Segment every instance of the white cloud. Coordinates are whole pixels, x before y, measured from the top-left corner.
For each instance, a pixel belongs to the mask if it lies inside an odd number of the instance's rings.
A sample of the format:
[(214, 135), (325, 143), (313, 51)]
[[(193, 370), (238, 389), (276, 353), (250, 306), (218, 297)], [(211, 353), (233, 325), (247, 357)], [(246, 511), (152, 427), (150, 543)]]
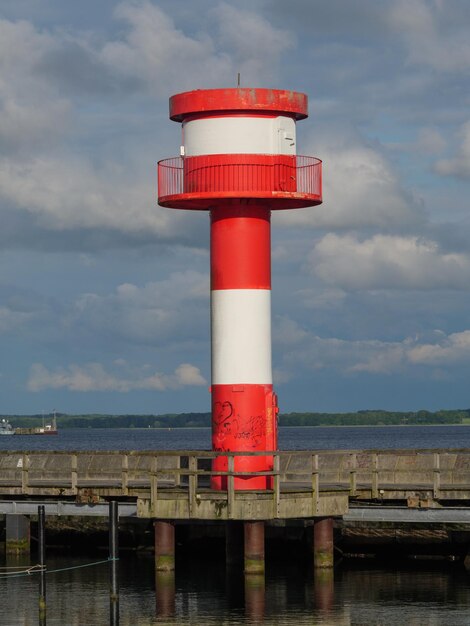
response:
[(442, 366), (453, 365), (461, 363), (470, 363), (470, 330), (450, 334), (447, 338), (445, 334), (439, 343), (429, 344), (425, 344), (414, 347), (409, 351), (408, 358), (412, 363), (436, 366)]
[(323, 164), (323, 204), (317, 207), (294, 211), (285, 211), (277, 218), (280, 223), (331, 229), (365, 228), (401, 229), (416, 225), (422, 221), (421, 208), (409, 193), (403, 189), (401, 182), (388, 161), (377, 149), (361, 144), (357, 140), (332, 142), (318, 142), (313, 149), (306, 152), (321, 157)]
[[(458, 14), (452, 19), (453, 8), (447, 3), (422, 0), (399, 0), (392, 4), (389, 13), (390, 22), (399, 37), (403, 38), (407, 47), (408, 63), (426, 66), (438, 71), (449, 72), (467, 71), (470, 67), (470, 43), (468, 35), (468, 20), (463, 19), (459, 22)], [(451, 31), (445, 27), (451, 22)]]
[(294, 46), (295, 41), (293, 35), (286, 30), (277, 29), (265, 19), (254, 11), (243, 10), (231, 4), (223, 2), (210, 12), (217, 19), (217, 43), (223, 49), (227, 50), (234, 67), (241, 73), (242, 84), (247, 86), (265, 84), (268, 80), (276, 78), (277, 71), (277, 65), (281, 55)]
[(15, 162), (10, 159), (0, 160), (0, 199), (19, 208), (36, 217), (43, 228), (56, 231), (71, 229), (105, 228), (130, 233), (150, 233), (163, 237), (173, 234), (179, 218), (170, 211), (157, 209), (155, 204), (153, 180), (126, 182), (125, 168), (114, 164), (98, 172), (91, 164), (68, 156), (62, 160), (58, 158), (42, 157)]
[(176, 91), (233, 84), (240, 70), (244, 84), (263, 84), (276, 74), (277, 62), (283, 51), (292, 45), (292, 37), (285, 31), (277, 29), (255, 12), (240, 9), (226, 3), (221, 3), (209, 12), (208, 19), (213, 26), (203, 33), (189, 34), (180, 29), (169, 14), (150, 2), (144, 0), (119, 3), (115, 11), (115, 17), (127, 23), (129, 28), (122, 39), (108, 42), (101, 51), (103, 61), (123, 75), (140, 78), (147, 89), (159, 96), (166, 97)]
[(273, 342), (282, 346), (286, 345), (290, 346), (302, 343), (302, 341), (308, 337), (308, 333), (303, 329), (293, 320), (285, 316), (277, 316), (275, 319), (273, 329)]
[(290, 345), (285, 345), (282, 357), (283, 368), (294, 378), (299, 373), (299, 364), (312, 370), (331, 370), (344, 375), (356, 375), (362, 373), (378, 375), (405, 374), (410, 377), (421, 375), (424, 367), (434, 373), (438, 367), (441, 374), (448, 369), (470, 364), (470, 331), (464, 331), (447, 335), (441, 331), (432, 332), (433, 342), (422, 340), (421, 336), (407, 337), (400, 341), (384, 341), (376, 339), (349, 340), (331, 337), (325, 338), (307, 332), (300, 343), (294, 338)]
[(158, 95), (166, 97), (176, 89), (181, 90), (193, 88), (213, 81), (220, 82), (222, 78), (233, 74), (230, 61), (225, 54), (215, 50), (213, 42), (209, 36), (192, 37), (185, 34), (164, 11), (148, 1), (119, 3), (115, 11), (116, 17), (126, 22), (130, 27), (123, 39), (109, 42), (104, 46), (101, 55), (103, 60), (112, 67), (118, 69), (122, 74), (141, 78), (149, 89)]
[(372, 289), (413, 289), (417, 290), (440, 289), (451, 289), (468, 290), (470, 285), (470, 256), (459, 253), (446, 253), (440, 250), (436, 242), (418, 238), (382, 235), (376, 235), (369, 239), (361, 240), (356, 236), (350, 235), (339, 236), (335, 234), (328, 234), (318, 242), (309, 257), (310, 270), (327, 283), (347, 289), (363, 290)]
[(25, 21), (12, 22), (0, 19), (0, 130), (1, 152), (22, 149), (36, 148), (42, 144), (47, 144), (60, 133), (65, 131), (71, 110), (69, 102), (42, 80), (37, 71), (37, 64), (45, 55), (54, 50), (56, 43), (53, 36), (38, 31), (29, 23)]
[(107, 295), (91, 293), (81, 294), (66, 324), (73, 326), (87, 327), (94, 334), (117, 337), (133, 342), (149, 345), (172, 341), (176, 343), (191, 340), (206, 330), (209, 313), (209, 279), (207, 275), (191, 270), (185, 272), (173, 273), (165, 280), (146, 283), (143, 287), (128, 283), (120, 284), (114, 292)]
[(107, 391), (125, 393), (136, 390), (145, 390), (162, 391), (178, 389), (184, 386), (199, 386), (207, 384), (199, 369), (191, 364), (185, 363), (177, 367), (173, 374), (164, 374), (157, 372), (151, 375), (143, 375), (142, 371), (134, 373), (132, 378), (110, 373), (99, 363), (88, 363), (83, 365), (71, 364), (64, 368), (58, 368), (52, 371), (39, 362), (31, 366), (30, 375), (27, 384), (28, 391), (37, 392), (49, 389), (58, 389), (62, 388), (77, 392)]
[(461, 127), (459, 135), (460, 145), (456, 155), (452, 158), (439, 160), (435, 165), (435, 169), (439, 174), (455, 176), (467, 179), (470, 179), (470, 120)]

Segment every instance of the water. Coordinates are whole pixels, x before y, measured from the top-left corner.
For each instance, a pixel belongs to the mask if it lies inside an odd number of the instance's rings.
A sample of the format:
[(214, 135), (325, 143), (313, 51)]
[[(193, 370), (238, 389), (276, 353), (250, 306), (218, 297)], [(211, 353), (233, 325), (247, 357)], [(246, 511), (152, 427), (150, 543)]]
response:
[[(186, 560), (180, 555), (175, 576), (159, 576), (156, 582), (152, 556), (139, 556), (134, 553), (122, 553), (119, 565), (120, 593), (120, 626), (174, 625), (229, 626), (256, 624), (291, 626), (321, 625), (342, 626), (457, 626), (470, 624), (470, 577), (459, 562), (451, 565), (442, 562), (430, 567), (375, 568), (365, 561), (354, 567), (348, 562), (341, 562), (334, 572), (314, 575), (310, 567), (298, 562), (294, 554), (283, 563), (268, 561), (265, 585), (252, 584), (246, 587), (241, 570), (226, 571), (223, 559), (210, 555), (205, 559)], [(470, 428), (463, 426), (396, 427), (280, 428), (279, 449), (470, 448)], [(160, 429), (79, 429), (61, 430), (58, 436), (42, 437), (34, 436), (0, 437), (0, 450), (14, 450), (210, 449), (210, 429)], [(95, 566), (49, 573), (47, 577), (47, 626), (101, 626), (110, 624), (108, 563)], [(39, 624), (37, 607), (38, 581), (37, 575), (6, 579), (0, 570), (0, 626), (20, 626)], [(79, 566), (106, 558), (106, 552), (77, 556), (49, 552), (47, 558), (48, 570)], [(10, 556), (6, 562), (0, 558), (0, 566), (18, 564)]]
[[(246, 584), (241, 571), (226, 571), (224, 564), (214, 559), (206, 562), (178, 563), (177, 574), (158, 577), (156, 584), (152, 557), (124, 556), (120, 562), (120, 626), (174, 625), (229, 626), (258, 624), (292, 626), (320, 625), (341, 626), (426, 626), (467, 626), (470, 621), (470, 596), (469, 575), (456, 567), (384, 569), (340, 567), (333, 572), (323, 572), (314, 576), (310, 569), (291, 560), (285, 565), (268, 565), (265, 585)], [(47, 626), (103, 626), (111, 623), (109, 615), (109, 582), (107, 564), (94, 567), (48, 574), (47, 582)], [(10, 580), (0, 580), (0, 624), (4, 626), (37, 625), (37, 577), (29, 576)], [(86, 559), (49, 557), (47, 562), (50, 569), (84, 564)]]
[[(284, 427), (279, 429), (279, 449), (284, 450), (316, 449), (320, 450), (331, 449), (460, 448), (470, 447), (470, 426), (445, 426), (393, 426), (371, 427)], [(93, 429), (62, 429), (57, 436), (0, 436), (0, 450), (173, 450), (199, 450), (210, 449), (211, 443), (210, 428), (154, 429)]]

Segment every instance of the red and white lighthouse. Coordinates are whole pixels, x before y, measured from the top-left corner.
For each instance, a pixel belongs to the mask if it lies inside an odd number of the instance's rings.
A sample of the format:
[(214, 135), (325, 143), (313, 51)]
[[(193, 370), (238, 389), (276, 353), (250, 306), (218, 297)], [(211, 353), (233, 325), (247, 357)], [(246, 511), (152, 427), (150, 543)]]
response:
[[(211, 224), (212, 445), (215, 451), (273, 451), (277, 449), (277, 397), (273, 390), (271, 355), (271, 276), (270, 221), (271, 210), (300, 208), (320, 204), (322, 200), (321, 177), (321, 160), (296, 154), (296, 122), (308, 116), (306, 94), (282, 90), (234, 88), (190, 91), (170, 97), (170, 119), (182, 124), (181, 156), (160, 161), (158, 165), (158, 203), (166, 208), (210, 210)], [(262, 472), (272, 469), (272, 456), (236, 456), (235, 472)], [(235, 477), (235, 489), (262, 489), (272, 487), (267, 476), (244, 477)], [(227, 456), (220, 455), (213, 463), (213, 470), (227, 471)], [(212, 488), (226, 488), (226, 479), (222, 476), (213, 476)]]

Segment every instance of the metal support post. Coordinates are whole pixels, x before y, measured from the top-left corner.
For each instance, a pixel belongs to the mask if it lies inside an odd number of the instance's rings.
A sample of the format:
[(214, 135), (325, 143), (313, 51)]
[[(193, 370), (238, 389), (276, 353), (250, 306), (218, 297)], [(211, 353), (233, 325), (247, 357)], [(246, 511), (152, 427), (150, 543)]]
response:
[(119, 592), (118, 569), (119, 550), (118, 543), (118, 517), (119, 519), (118, 504), (116, 501), (109, 501), (109, 549), (110, 571), (110, 621), (113, 626), (119, 625)]
[(245, 574), (264, 574), (265, 568), (265, 546), (264, 542), (265, 526), (263, 521), (248, 521), (244, 523), (244, 554)]
[(159, 520), (155, 522), (155, 567), (157, 571), (174, 571), (175, 567), (175, 528), (173, 522)]
[(334, 564), (334, 553), (333, 530), (333, 518), (329, 517), (315, 519), (313, 528), (314, 538), (313, 544), (314, 560), (314, 568), (331, 568)]
[(40, 619), (44, 620), (46, 612), (46, 556), (45, 533), (45, 508), (43, 504), (38, 507), (38, 563), (40, 567), (39, 586), (39, 615)]

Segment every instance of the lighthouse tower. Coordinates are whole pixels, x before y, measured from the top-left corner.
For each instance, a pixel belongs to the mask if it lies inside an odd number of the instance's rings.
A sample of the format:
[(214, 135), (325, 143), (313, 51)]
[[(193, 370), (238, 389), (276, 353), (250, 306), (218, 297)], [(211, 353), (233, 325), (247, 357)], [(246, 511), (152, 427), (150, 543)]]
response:
[[(296, 155), (296, 122), (308, 116), (308, 102), (305, 94), (284, 90), (234, 88), (199, 90), (178, 94), (170, 98), (170, 119), (182, 124), (181, 156), (158, 162), (158, 202), (163, 207), (210, 211), (211, 241), (212, 448), (216, 451), (267, 452), (277, 450), (277, 397), (273, 389), (271, 358), (271, 277), (270, 215), (272, 210), (293, 209), (320, 204), (322, 200), (321, 179), (321, 162), (318, 158)], [(235, 472), (265, 472), (273, 468), (272, 456), (236, 456)], [(241, 475), (235, 478), (235, 489), (265, 489), (271, 487), (271, 479), (263, 475), (251, 477)], [(225, 472), (228, 468), (227, 456), (222, 454), (213, 461), (213, 470)], [(212, 488), (226, 489), (226, 476), (213, 475)]]

